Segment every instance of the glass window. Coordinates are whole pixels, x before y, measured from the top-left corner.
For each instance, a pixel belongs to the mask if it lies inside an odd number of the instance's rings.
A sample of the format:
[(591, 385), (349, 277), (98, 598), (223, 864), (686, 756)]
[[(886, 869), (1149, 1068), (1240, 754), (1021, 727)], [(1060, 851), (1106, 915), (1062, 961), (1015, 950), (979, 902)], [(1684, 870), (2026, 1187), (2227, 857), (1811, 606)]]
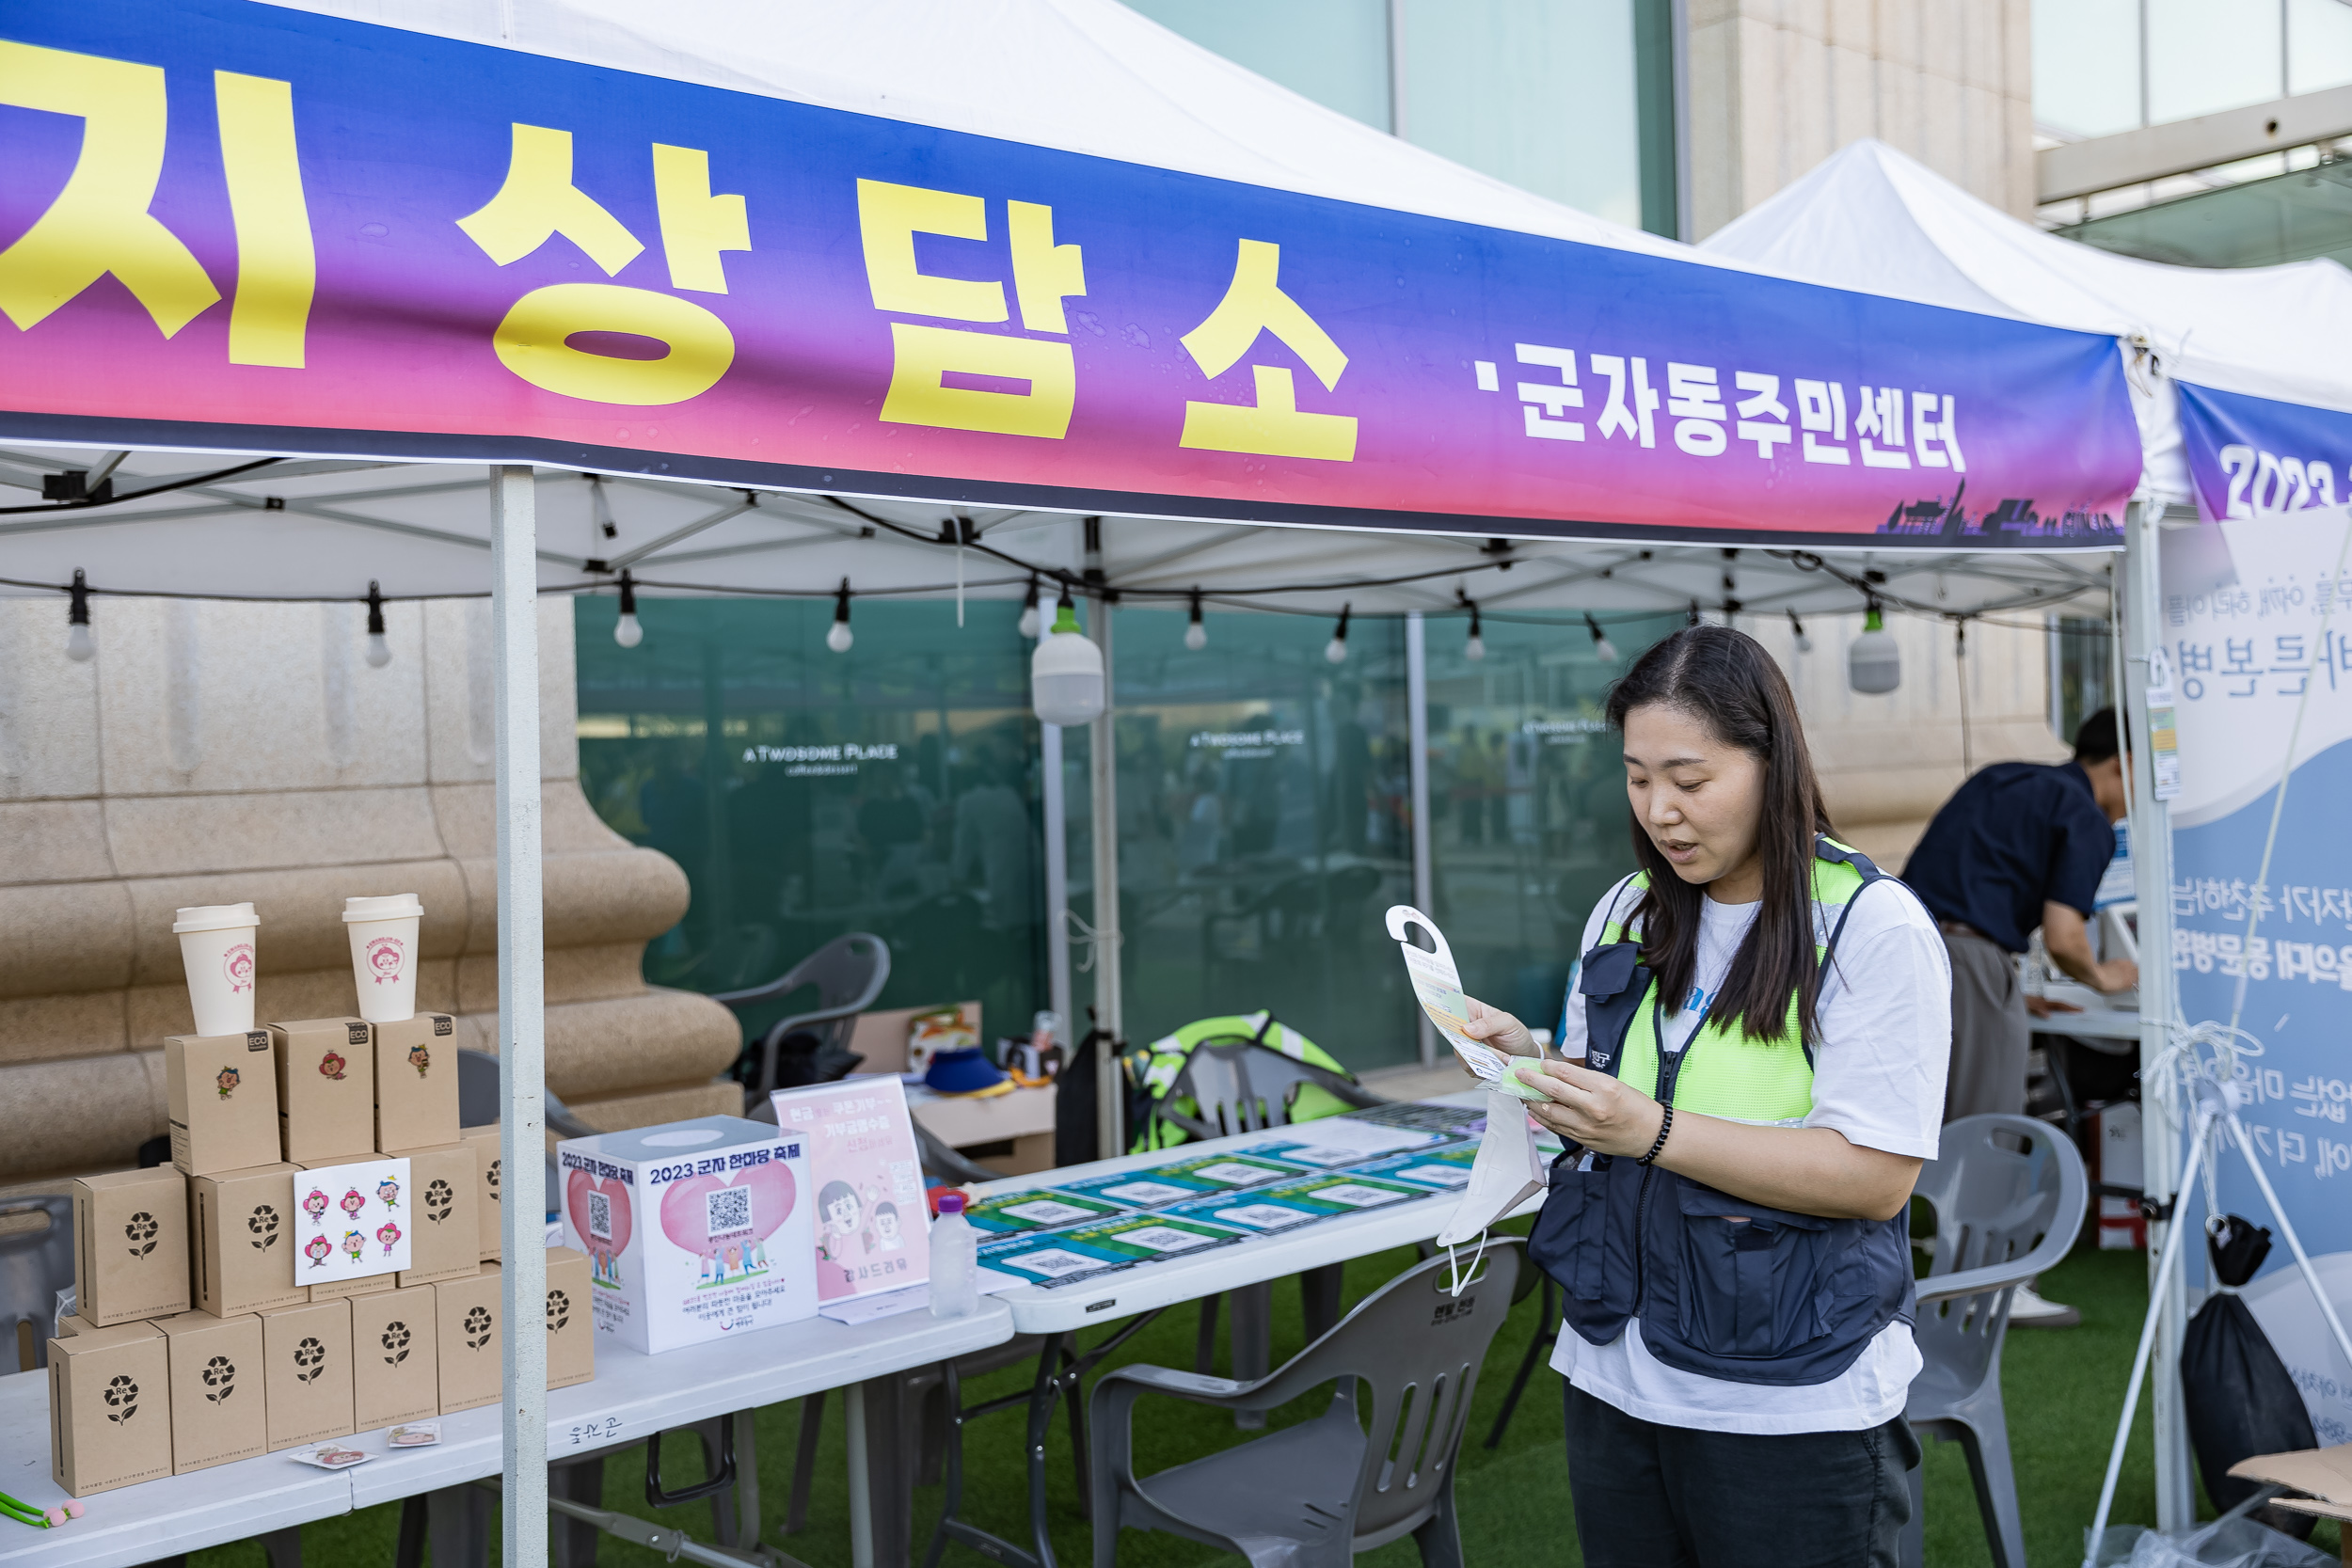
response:
[(1469, 993), (1516, 1013), (1534, 1027), (1556, 1027), (1567, 976), (1591, 909), (1615, 880), (1634, 869), (1620, 744), (1602, 718), (1607, 689), (1645, 649), (1685, 624), (1681, 614), (1610, 619), (1606, 628), (1620, 662), (1604, 665), (1581, 616), (1486, 615), (1483, 621), (1484, 660), (1466, 658), (1466, 623), (1454, 618), (1433, 620), (1426, 626), (1435, 917), (1445, 929)]
[(2352, 84), (2352, 8), (2340, 0), (2288, 0), (2287, 54), (2288, 92), (2299, 94)]
[(1285, 0), (1270, 5), (1262, 0), (1129, 0), (1132, 8), (1189, 40), (1311, 100), (1385, 132), (1391, 129), (1387, 0)]
[(2274, 1), (2217, 7), (2211, 0), (2146, 0), (2148, 103), (2148, 122), (2159, 124), (2269, 101), (2283, 94), (2281, 56), (2281, 6)]
[(1587, 4), (1534, 6), (1519, 0), (1407, 0), (1403, 8), (1405, 134), (1410, 141), (1521, 188), (1628, 226), (1642, 225), (1641, 137), (1633, 0), (1594, 0)]
[[(1184, 610), (1120, 608), (1114, 641), (1125, 1024), (1130, 1040), (1142, 1043), (1197, 1018), (1266, 1008), (1358, 1071), (1418, 1058), (1418, 1013), (1382, 918), (1390, 905), (1412, 900), (1404, 622), (1397, 619), (1354, 619), (1342, 666), (1324, 657), (1334, 623), (1320, 617), (1239, 612), (1206, 616), (1207, 646), (1186, 650)], [(1091, 882), (1084, 768), (1073, 760), (1071, 778), (1073, 904)]]
[[(2143, 124), (2139, 58), (2140, 0), (2034, 0), (2032, 10), (2034, 119), (2054, 130), (2087, 138), (2135, 129)], [(2332, 7), (2338, 0), (2320, 0)]]
[(2114, 704), (2113, 647), (2108, 623), (2103, 618), (2055, 616), (2050, 618), (2051, 656), (2051, 730), (2058, 739), (2070, 746), (2084, 717)]
[[(849, 653), (828, 650), (831, 601), (641, 599), (642, 646), (625, 651), (612, 642), (616, 600), (585, 596), (576, 610), (581, 784), (600, 817), (628, 839), (666, 852), (687, 872), (692, 901), (681, 924), (647, 946), (647, 980), (712, 993), (771, 981), (834, 937), (863, 929), (890, 942), (894, 966), (882, 1008), (979, 999), (988, 1035), (1025, 1034), (1033, 1010), (1045, 1006), (1037, 729), (1027, 705), (1027, 642), (1016, 633), (1017, 603), (973, 601), (959, 630), (952, 604), (857, 601)], [(749, 1022), (756, 1027), (810, 1005), (806, 991)]]

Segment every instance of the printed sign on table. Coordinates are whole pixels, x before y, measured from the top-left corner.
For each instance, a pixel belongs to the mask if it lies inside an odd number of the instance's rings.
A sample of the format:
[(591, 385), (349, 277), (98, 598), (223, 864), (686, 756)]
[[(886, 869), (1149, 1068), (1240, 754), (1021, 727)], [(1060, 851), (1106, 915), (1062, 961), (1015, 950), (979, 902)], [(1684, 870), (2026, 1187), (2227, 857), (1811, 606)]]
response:
[(1088, 1178), (1065, 1183), (1059, 1191), (1110, 1200), (1136, 1209), (1155, 1208), (1199, 1196), (1253, 1186), (1305, 1174), (1305, 1167), (1254, 1157), (1222, 1154)]
[(1199, 1198), (1168, 1211), (1168, 1217), (1197, 1219), (1263, 1232), (1282, 1230), (1343, 1214), (1428, 1198), (1434, 1189), (1351, 1173), (1315, 1177), (1219, 1196)]
[(1441, 1148), (1386, 1158), (1357, 1168), (1359, 1175), (1412, 1184), (1433, 1190), (1458, 1190), (1467, 1185), (1476, 1156), (1477, 1145), (1462, 1144)]
[(1037, 1189), (989, 1196), (973, 1202), (965, 1211), (967, 1221), (985, 1234), (1022, 1233), (1053, 1229), (1126, 1212), (1133, 1206), (1058, 1189)]
[(1163, 1214), (1127, 1214), (1095, 1224), (1050, 1233), (1004, 1235), (983, 1242), (977, 1253), (985, 1289), (1006, 1288), (984, 1278), (989, 1270), (1014, 1283), (1058, 1287), (1098, 1277), (1103, 1275), (1243, 1240), (1247, 1232), (1222, 1225)]
[(818, 1190), (815, 1221), (819, 1301), (829, 1302), (925, 1283), (929, 1276), (929, 1211), (912, 1122), (900, 1081), (893, 1075), (875, 1075), (771, 1094), (780, 1129), (802, 1137), (808, 1150), (810, 1179)]

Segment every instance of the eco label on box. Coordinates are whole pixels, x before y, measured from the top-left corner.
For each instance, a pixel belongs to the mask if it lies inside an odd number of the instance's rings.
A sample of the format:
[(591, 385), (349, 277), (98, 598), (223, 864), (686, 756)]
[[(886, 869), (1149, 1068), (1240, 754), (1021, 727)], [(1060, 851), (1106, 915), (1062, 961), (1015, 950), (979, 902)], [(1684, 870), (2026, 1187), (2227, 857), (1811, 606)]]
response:
[(418, 1222), (418, 1199), (412, 1189), (410, 1160), (378, 1156), (371, 1160), (307, 1168), (295, 1177), (297, 1253), (296, 1282), (303, 1285), (331, 1284), (395, 1273), (412, 1267), (411, 1232)]
[(898, 1080), (882, 1076), (771, 1094), (779, 1128), (805, 1140), (809, 1178), (816, 1189), (813, 1246), (819, 1300), (829, 1302), (925, 1283), (929, 1277), (929, 1213), (913, 1125)]
[(972, 1203), (965, 1212), (968, 1222), (984, 1234), (1022, 1233), (1058, 1228), (1071, 1225), (1115, 1216), (1129, 1211), (1133, 1206), (1058, 1189), (1040, 1189), (992, 1195)]
[(812, 1317), (818, 1304), (805, 1143), (789, 1132), (739, 1117), (719, 1116), (564, 1142), (558, 1148), (564, 1243), (588, 1256), (596, 1328), (648, 1354), (744, 1330), (774, 1326)]

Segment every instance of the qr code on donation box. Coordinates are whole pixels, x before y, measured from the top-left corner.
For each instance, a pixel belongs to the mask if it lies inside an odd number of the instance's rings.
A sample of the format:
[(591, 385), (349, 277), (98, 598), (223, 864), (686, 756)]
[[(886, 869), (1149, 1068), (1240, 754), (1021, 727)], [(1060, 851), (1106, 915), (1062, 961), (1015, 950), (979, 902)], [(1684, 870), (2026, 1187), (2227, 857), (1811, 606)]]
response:
[(751, 1191), (747, 1188), (732, 1187), (713, 1190), (706, 1195), (707, 1233), (714, 1240), (723, 1240), (748, 1233), (754, 1228)]
[(587, 1194), (588, 1227), (590, 1236), (596, 1241), (610, 1243), (612, 1239), (610, 1195), (593, 1191)]

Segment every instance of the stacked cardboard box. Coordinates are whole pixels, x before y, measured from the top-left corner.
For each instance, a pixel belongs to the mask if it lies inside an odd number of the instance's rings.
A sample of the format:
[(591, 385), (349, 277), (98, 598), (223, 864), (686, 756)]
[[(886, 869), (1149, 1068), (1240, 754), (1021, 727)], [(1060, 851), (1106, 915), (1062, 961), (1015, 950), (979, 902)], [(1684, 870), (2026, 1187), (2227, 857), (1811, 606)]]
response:
[[(454, 1021), (425, 1013), (404, 1022), (371, 1024), (353, 1017), (279, 1022), (236, 1036), (174, 1037), (165, 1046), (173, 1164), (84, 1179), (73, 1185), (77, 1301), (49, 1345), (54, 1475), (75, 1497), (497, 1402), (501, 1398), (499, 1128), (459, 1128)], [(406, 1160), (407, 1267), (325, 1285), (300, 1282), (297, 1177), (312, 1169), (389, 1157)], [(548, 1386), (564, 1386), (594, 1378), (592, 1282), (586, 1256), (561, 1247), (548, 1251)]]

